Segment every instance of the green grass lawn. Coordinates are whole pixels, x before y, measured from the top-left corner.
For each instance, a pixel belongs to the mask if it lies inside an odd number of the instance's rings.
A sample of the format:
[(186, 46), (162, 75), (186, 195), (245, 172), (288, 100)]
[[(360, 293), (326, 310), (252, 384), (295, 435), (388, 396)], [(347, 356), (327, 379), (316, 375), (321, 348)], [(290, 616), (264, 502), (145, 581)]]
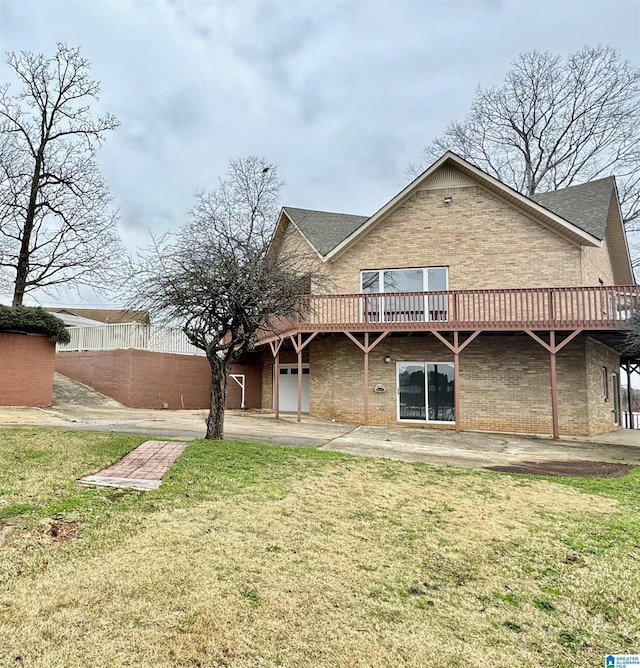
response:
[(74, 480), (107, 466), (145, 439), (137, 436), (38, 430), (1, 430), (0, 435), (0, 666), (195, 666), (380, 667), (393, 666), (600, 666), (606, 653), (640, 652), (640, 477), (637, 471), (623, 479), (545, 479), (352, 457), (334, 453), (232, 441), (190, 443), (158, 491), (143, 493), (81, 488)]

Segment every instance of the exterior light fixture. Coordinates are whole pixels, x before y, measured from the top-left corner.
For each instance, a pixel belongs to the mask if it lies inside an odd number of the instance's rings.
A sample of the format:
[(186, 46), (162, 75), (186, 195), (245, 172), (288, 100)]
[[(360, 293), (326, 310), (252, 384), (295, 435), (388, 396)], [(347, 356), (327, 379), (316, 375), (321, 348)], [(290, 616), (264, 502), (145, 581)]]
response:
[(387, 355), (386, 357), (385, 355), (384, 362), (386, 363), (390, 363), (391, 361), (391, 357)]
[(447, 196), (443, 198), (443, 201), (446, 206), (450, 205), (452, 201), (452, 197), (448, 196)]

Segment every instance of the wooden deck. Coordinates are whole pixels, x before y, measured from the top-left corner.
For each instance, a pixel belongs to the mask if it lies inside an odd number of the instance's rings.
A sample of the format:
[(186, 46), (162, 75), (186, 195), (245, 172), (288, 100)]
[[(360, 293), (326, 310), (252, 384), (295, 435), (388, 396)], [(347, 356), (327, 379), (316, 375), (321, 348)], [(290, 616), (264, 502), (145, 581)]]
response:
[[(630, 317), (640, 306), (640, 286), (623, 286), (466, 290), (372, 294), (364, 293), (303, 296), (300, 308), (301, 318), (272, 321), (259, 338), (258, 344), (269, 344), (274, 358), (274, 412), (279, 416), (279, 369), (280, 349), (285, 341), (290, 341), (298, 358), (298, 402), (297, 419), (301, 420), (302, 351), (318, 334), (341, 332), (363, 352), (363, 423), (368, 424), (369, 370), (369, 354), (386, 337), (394, 332), (432, 332), (454, 356), (455, 406), (460, 407), (459, 356), (482, 332), (523, 332), (548, 352), (550, 361), (550, 384), (553, 437), (559, 439), (556, 355), (582, 332), (590, 332), (594, 335), (622, 339), (624, 348), (625, 331), (630, 329)], [(637, 364), (638, 359), (625, 359), (628, 374), (631, 364)], [(455, 411), (456, 432), (460, 430), (459, 410)]]
[(599, 286), (587, 287), (469, 290), (372, 294), (305, 295), (301, 311), (305, 315), (297, 321), (282, 322), (278, 331), (315, 332), (349, 331), (353, 332), (437, 330), (445, 331), (560, 330), (624, 330), (629, 328), (628, 320), (632, 312), (640, 306), (640, 286)]

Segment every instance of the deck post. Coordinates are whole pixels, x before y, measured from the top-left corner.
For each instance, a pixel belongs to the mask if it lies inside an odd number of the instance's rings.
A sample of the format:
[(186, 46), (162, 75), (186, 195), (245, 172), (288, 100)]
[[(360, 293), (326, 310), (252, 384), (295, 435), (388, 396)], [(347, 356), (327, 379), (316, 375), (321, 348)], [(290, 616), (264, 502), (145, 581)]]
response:
[(297, 338), (297, 364), (298, 368), (297, 389), (297, 422), (301, 422), (302, 396), (302, 337), (301, 333), (298, 333)]
[(460, 397), (459, 374), (459, 332), (455, 330), (454, 335), (454, 398), (455, 431), (459, 433), (461, 429), (460, 424)]
[(363, 421), (364, 425), (368, 425), (369, 421), (369, 399), (368, 395), (369, 375), (369, 334), (367, 331), (364, 336), (364, 384), (363, 407)]
[(557, 381), (556, 358), (555, 330), (550, 332), (550, 364), (551, 398), (552, 418), (553, 438), (557, 441), (559, 438), (558, 404), (557, 393)]
[(275, 417), (279, 418), (280, 407), (279, 404), (279, 391), (280, 363), (279, 352), (284, 340), (285, 339), (273, 339), (269, 344), (274, 358), (273, 377), (273, 406)]
[(302, 352), (305, 347), (317, 336), (318, 332), (311, 333), (303, 342), (302, 337), (302, 332), (299, 332), (295, 335), (288, 335), (297, 354), (298, 381), (297, 386), (297, 422), (301, 422), (302, 394), (302, 377), (303, 373)]
[(369, 332), (365, 332), (364, 337), (364, 343), (361, 343), (348, 329), (342, 332), (355, 344), (362, 350), (364, 357), (364, 370), (363, 374), (364, 378), (363, 383), (364, 387), (363, 406), (363, 424), (367, 426), (369, 418), (369, 400), (368, 396), (369, 374), (369, 352), (375, 348), (381, 341), (387, 337), (389, 331), (382, 332), (371, 344), (370, 339)]
[(482, 330), (474, 330), (461, 344), (458, 330), (453, 331), (453, 344), (448, 341), (439, 331), (435, 330), (431, 333), (436, 336), (454, 355), (454, 402), (455, 432), (461, 431), (460, 420), (460, 398), (459, 375), (459, 354), (471, 343), (479, 336)]
[(528, 329), (524, 329), (524, 332), (546, 349), (550, 354), (550, 377), (553, 438), (559, 440), (558, 404), (557, 393), (557, 383), (556, 354), (578, 336), (583, 330), (578, 328), (566, 336), (560, 343), (556, 344), (556, 334), (555, 330), (549, 330), (549, 342), (548, 344), (534, 332)]
[(280, 412), (279, 399), (279, 385), (280, 369), (279, 346), (274, 357), (274, 413), (277, 420)]
[(632, 389), (631, 368), (631, 363), (627, 360), (625, 367), (626, 368), (627, 382), (628, 413), (629, 429), (635, 429), (634, 421), (633, 410), (632, 412), (633, 404), (633, 393)]

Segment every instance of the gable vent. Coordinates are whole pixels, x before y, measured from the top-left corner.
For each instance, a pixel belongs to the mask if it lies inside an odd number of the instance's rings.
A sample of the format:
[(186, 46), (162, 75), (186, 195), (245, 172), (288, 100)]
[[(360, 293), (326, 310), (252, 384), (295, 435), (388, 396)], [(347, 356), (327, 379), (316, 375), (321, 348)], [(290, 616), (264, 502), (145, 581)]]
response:
[(433, 174), (420, 186), (420, 190), (431, 190), (453, 188), (467, 187), (477, 185), (473, 180), (450, 166), (444, 166), (438, 170)]

